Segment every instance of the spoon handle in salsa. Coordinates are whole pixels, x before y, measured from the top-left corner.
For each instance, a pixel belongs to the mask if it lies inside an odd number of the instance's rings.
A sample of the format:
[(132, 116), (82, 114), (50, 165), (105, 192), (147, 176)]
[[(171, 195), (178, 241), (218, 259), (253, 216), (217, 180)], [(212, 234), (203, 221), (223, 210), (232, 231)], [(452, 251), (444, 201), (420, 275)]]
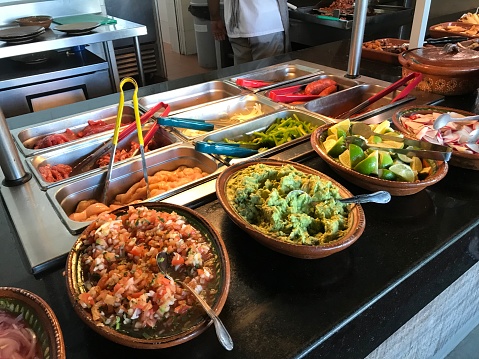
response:
[(195, 290), (190, 288), (186, 283), (176, 280), (186, 288), (193, 294), (204, 309), (208, 315), (213, 321), (218, 339), (225, 349), (229, 350), (233, 350), (233, 341), (226, 328), (220, 319), (213, 310), (207, 303)]

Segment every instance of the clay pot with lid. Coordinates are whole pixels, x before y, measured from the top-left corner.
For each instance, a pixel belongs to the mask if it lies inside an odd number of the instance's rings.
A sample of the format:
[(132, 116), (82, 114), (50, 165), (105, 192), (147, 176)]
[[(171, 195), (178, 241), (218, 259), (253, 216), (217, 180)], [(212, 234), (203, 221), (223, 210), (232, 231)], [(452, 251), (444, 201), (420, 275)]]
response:
[(423, 80), (418, 84), (417, 88), (424, 91), (448, 96), (451, 95), (461, 95), (473, 92), (479, 87), (479, 51), (468, 49), (463, 49), (455, 45), (447, 45), (443, 48), (437, 47), (427, 47), (408, 50), (399, 55), (399, 61), (403, 67), (402, 71), (404, 77), (411, 72), (419, 72), (423, 74)]

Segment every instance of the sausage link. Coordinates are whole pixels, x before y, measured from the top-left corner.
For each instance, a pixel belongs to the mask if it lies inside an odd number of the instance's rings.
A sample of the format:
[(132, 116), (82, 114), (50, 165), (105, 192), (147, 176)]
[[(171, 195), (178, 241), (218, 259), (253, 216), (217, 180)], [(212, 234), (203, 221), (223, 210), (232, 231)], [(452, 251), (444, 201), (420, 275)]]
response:
[(326, 78), (326, 79), (317, 80), (312, 82), (307, 85), (304, 91), (305, 94), (310, 95), (316, 95), (320, 94), (323, 90), (330, 86), (335, 85), (337, 84), (334, 80)]
[(326, 96), (333, 93), (337, 91), (337, 86), (335, 85), (331, 85), (323, 90), (319, 95), (320, 96)]

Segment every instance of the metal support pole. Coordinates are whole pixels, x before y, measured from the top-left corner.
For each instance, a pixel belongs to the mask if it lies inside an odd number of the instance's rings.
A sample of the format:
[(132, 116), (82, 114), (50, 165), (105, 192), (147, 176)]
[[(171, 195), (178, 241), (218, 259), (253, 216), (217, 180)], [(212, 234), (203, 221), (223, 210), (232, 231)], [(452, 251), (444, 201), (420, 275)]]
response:
[(353, 26), (352, 30), (348, 64), (348, 68), (347, 72), (346, 77), (350, 78), (354, 78), (359, 77), (359, 71), (362, 46), (366, 21), (368, 4), (368, 0), (357, 0), (355, 3)]
[(411, 31), (410, 42), (409, 40), (410, 45), (409, 48), (419, 48), (423, 46), (426, 29), (430, 10), (431, 0), (417, 0), (415, 9)]
[(25, 171), (16, 147), (8, 127), (3, 111), (0, 108), (0, 166), (4, 174), (5, 178), (2, 183), (5, 186), (10, 187), (20, 185), (25, 183), (31, 179), (32, 175), (26, 172)]
[(133, 37), (134, 42), (134, 46), (137, 63), (139, 75), (140, 75), (140, 86), (145, 86), (145, 78), (142, 61), (141, 51), (140, 44), (137, 36)]

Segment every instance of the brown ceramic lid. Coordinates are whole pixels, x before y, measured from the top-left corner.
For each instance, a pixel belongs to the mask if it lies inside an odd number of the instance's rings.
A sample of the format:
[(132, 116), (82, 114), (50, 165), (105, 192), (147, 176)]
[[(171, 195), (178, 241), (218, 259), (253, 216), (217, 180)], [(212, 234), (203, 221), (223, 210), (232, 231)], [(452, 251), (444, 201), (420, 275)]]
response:
[(423, 48), (412, 49), (403, 53), (399, 56), (399, 60), (402, 65), (411, 69), (412, 70), (418, 70), (427, 73), (434, 73), (438, 75), (441, 73), (450, 75), (455, 74), (479, 71), (479, 51), (468, 49), (463, 49), (459, 48), (458, 51), (447, 52), (444, 47), (425, 47)]

